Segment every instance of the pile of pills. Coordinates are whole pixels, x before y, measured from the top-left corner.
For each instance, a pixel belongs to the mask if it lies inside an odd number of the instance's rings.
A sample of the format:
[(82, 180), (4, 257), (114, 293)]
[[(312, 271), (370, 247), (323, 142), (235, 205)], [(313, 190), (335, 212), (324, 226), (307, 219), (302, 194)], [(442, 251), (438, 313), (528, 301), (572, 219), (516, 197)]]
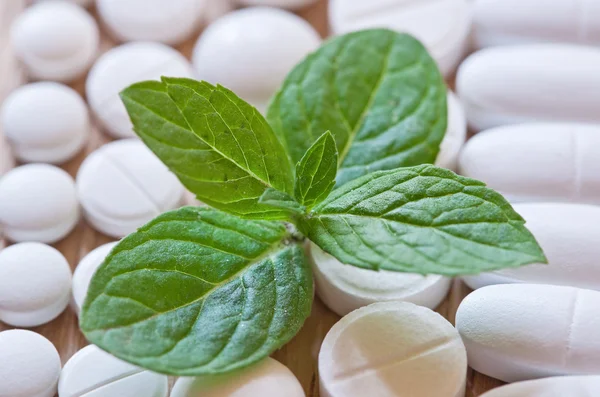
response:
[[(467, 367), (509, 384), (486, 392), (483, 397), (579, 397), (600, 395), (600, 320), (600, 267), (600, 154), (600, 8), (591, 1), (559, 0), (510, 0), (320, 0), (328, 3), (328, 23), (331, 36), (379, 26), (411, 34), (423, 42), (447, 79), (455, 76), (455, 92), (448, 90), (448, 127), (435, 164), (480, 180), (504, 195), (524, 218), (550, 262), (462, 277), (473, 291), (459, 305), (454, 325), (434, 311), (445, 299), (455, 281), (442, 276), (370, 271), (343, 264), (312, 244), (309, 249), (318, 298), (342, 319), (327, 333), (317, 354), (319, 387), (321, 397), (463, 397), (467, 387)], [(0, 320), (9, 330), (0, 332), (0, 397), (192, 397), (305, 397), (306, 388), (287, 367), (270, 357), (241, 371), (219, 376), (178, 378), (170, 391), (168, 377), (123, 362), (92, 345), (79, 350), (63, 366), (56, 347), (42, 335), (25, 329), (52, 322), (67, 309), (79, 315), (93, 274), (118, 242), (104, 243), (84, 256), (72, 271), (65, 256), (50, 245), (62, 241), (84, 222), (113, 240), (120, 239), (158, 215), (182, 205), (200, 205), (165, 166), (137, 137), (118, 92), (135, 82), (168, 76), (194, 78), (224, 85), (263, 112), (292, 67), (321, 45), (323, 37), (295, 12), (315, 4), (318, 0), (35, 0), (14, 18), (6, 38), (0, 37), (0, 79), (13, 74), (15, 83), (0, 84)], [(98, 129), (107, 143), (97, 145)], [(184, 42), (187, 57), (178, 50)]]

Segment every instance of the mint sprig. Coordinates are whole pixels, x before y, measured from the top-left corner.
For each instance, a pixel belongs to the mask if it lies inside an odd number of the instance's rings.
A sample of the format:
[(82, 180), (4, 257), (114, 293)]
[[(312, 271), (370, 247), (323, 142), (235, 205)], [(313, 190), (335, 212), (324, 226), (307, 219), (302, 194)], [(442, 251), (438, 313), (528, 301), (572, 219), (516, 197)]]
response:
[(186, 207), (160, 216), (119, 243), (94, 275), (80, 318), (81, 329), (91, 342), (124, 360), (160, 373), (186, 376), (224, 373), (250, 365), (284, 345), (297, 333), (310, 312), (313, 294), (312, 276), (304, 251), (306, 237), (344, 263), (369, 269), (450, 275), (470, 274), (546, 261), (544, 254), (518, 214), (502, 196), (479, 182), (424, 163), (434, 163), (446, 126), (446, 94), (441, 75), (423, 46), (411, 36), (378, 29), (353, 33), (333, 39), (298, 65), (291, 73), (269, 108), (268, 121), (255, 109), (224, 87), (187, 79), (168, 78), (134, 84), (121, 93), (137, 134), (198, 198), (215, 209)]

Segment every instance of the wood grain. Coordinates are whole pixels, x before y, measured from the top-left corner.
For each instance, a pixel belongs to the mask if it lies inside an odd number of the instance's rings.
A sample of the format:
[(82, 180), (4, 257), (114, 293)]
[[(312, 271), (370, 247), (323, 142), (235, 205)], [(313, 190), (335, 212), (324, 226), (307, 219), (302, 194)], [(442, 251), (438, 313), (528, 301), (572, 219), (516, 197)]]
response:
[[(278, 360), (288, 366), (298, 378), (303, 386), (308, 397), (319, 397), (318, 386), (317, 359), (320, 346), (329, 329), (339, 320), (338, 316), (325, 307), (320, 300), (316, 297), (311, 315), (298, 335), (288, 344), (273, 355)], [(24, 82), (24, 73), (15, 61), (8, 45), (8, 29), (11, 21), (26, 5), (26, 0), (0, 0), (0, 102), (7, 93), (16, 86)], [(77, 317), (70, 308), (53, 321), (32, 329), (48, 338), (57, 348), (64, 364), (76, 351), (88, 344), (78, 328)], [(82, 218), (73, 232), (54, 246), (63, 253), (73, 270), (84, 255), (96, 247), (114, 240), (92, 229)], [(86, 149), (74, 159), (61, 166), (74, 177), (81, 163), (88, 154), (111, 139), (100, 130), (96, 122)], [(437, 311), (453, 322), (458, 304), (470, 290), (462, 282), (455, 280), (449, 295)], [(297, 13), (307, 19), (323, 36), (327, 36), (327, 0), (321, 0), (314, 5)], [(474, 397), (501, 384), (501, 382), (469, 370), (466, 397)], [(189, 58), (196, 36), (177, 48)], [(85, 97), (84, 88), (85, 76), (69, 84)], [(105, 51), (116, 44), (104, 33), (100, 51)], [(0, 331), (12, 328), (0, 323)]]

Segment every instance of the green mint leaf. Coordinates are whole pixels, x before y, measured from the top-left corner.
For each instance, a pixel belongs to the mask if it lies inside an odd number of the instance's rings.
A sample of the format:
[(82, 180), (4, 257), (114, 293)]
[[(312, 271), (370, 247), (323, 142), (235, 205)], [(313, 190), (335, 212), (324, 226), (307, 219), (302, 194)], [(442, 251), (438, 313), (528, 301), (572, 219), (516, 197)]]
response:
[(262, 195), (259, 200), (260, 203), (263, 203), (271, 206), (277, 208), (285, 209), (297, 214), (302, 214), (305, 212), (306, 208), (299, 203), (292, 197), (286, 193), (279, 191), (275, 189), (269, 188)]
[(337, 169), (338, 153), (334, 137), (329, 130), (317, 139), (314, 144), (310, 147), (296, 166), (296, 174), (295, 195), (296, 199), (309, 208), (322, 201), (327, 197), (335, 185), (335, 180)]
[(160, 216), (121, 241), (106, 259), (94, 276), (80, 318), (80, 326), (86, 337), (101, 348), (124, 360), (157, 372), (187, 376), (228, 372), (257, 362), (285, 344), (297, 333), (310, 312), (313, 293), (312, 277), (302, 243), (290, 240), (284, 224), (279, 222), (246, 220), (215, 210), (196, 207), (185, 207)]
[(323, 202), (316, 206), (300, 225), (301, 231), (324, 250), (344, 263), (364, 268), (428, 274), (457, 275), (470, 274), (533, 263), (546, 263), (546, 258), (534, 237), (524, 226), (525, 222), (502, 196), (478, 181), (457, 175), (448, 170), (428, 165), (422, 165), (398, 170), (379, 171), (357, 179), (337, 189)]
[(265, 190), (271, 187), (293, 195), (293, 170), (287, 159), (285, 150), (264, 118), (258, 111), (224, 87), (182, 78), (163, 78), (162, 81), (148, 81), (135, 84), (122, 91), (121, 96), (133, 123), (135, 131), (152, 151), (176, 174), (183, 184), (203, 202), (211, 206), (243, 217), (268, 219), (285, 219), (285, 212), (257, 202)]
[(295, 164), (322, 132), (329, 130), (333, 133), (340, 154), (337, 181), (338, 185), (375, 171), (435, 162), (447, 125), (446, 87), (435, 62), (420, 42), (408, 35), (382, 29), (376, 29), (351, 33), (332, 39), (298, 65), (287, 77), (281, 89), (273, 99), (266, 116), (286, 148)]

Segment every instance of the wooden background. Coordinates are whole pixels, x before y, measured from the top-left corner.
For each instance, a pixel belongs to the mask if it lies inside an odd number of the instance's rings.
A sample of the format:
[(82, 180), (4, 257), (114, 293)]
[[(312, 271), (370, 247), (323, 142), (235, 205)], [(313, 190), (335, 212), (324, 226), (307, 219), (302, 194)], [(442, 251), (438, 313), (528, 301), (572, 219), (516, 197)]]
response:
[[(306, 391), (307, 397), (318, 397), (317, 357), (321, 343), (329, 329), (338, 321), (339, 317), (328, 309), (316, 298), (313, 306), (312, 313), (299, 334), (288, 344), (272, 356), (288, 366), (298, 378)], [(10, 22), (26, 5), (26, 0), (0, 0), (0, 103), (8, 91), (25, 81), (24, 73), (13, 59), (8, 43), (8, 33)], [(69, 308), (52, 322), (33, 329), (52, 341), (60, 353), (63, 364), (77, 351), (88, 343), (78, 329), (77, 315)], [(92, 229), (82, 218), (74, 231), (54, 246), (64, 254), (73, 270), (82, 257), (97, 246), (114, 240)], [(297, 13), (305, 18), (325, 37), (327, 33), (327, 0), (320, 0), (316, 3)], [(459, 303), (470, 290), (461, 282), (455, 279), (451, 293), (437, 310), (450, 321), (454, 323), (454, 317)], [(85, 150), (72, 160), (61, 166), (74, 177), (79, 166), (87, 154), (110, 140), (96, 125)], [(502, 384), (501, 382), (475, 372), (469, 369), (466, 397), (480, 396), (483, 392)], [(183, 54), (189, 57), (197, 36), (195, 34), (191, 39), (178, 47)], [(84, 96), (84, 88), (85, 76), (69, 84)], [(101, 52), (116, 45), (103, 31)], [(11, 328), (0, 323), (0, 331)], [(91, 12), (95, 15), (93, 8)]]

